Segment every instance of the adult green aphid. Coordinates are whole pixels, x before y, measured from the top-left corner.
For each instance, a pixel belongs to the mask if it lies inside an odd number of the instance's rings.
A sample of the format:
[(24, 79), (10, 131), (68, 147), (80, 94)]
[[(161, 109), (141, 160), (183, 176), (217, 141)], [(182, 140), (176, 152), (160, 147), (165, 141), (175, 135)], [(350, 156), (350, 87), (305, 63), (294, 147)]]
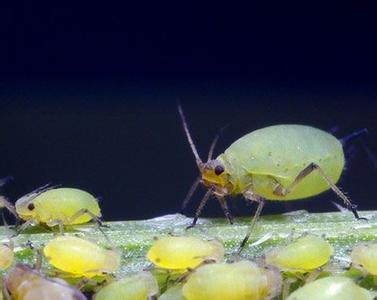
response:
[[(226, 201), (226, 196), (243, 195), (246, 200), (258, 202), (258, 206), (247, 233), (240, 246), (240, 252), (247, 242), (259, 216), (266, 200), (288, 201), (306, 198), (322, 193), (330, 188), (341, 198), (357, 219), (359, 218), (356, 208), (349, 199), (335, 184), (339, 179), (343, 169), (345, 161), (342, 143), (329, 133), (313, 127), (301, 125), (276, 125), (256, 130), (238, 139), (216, 158), (212, 160), (212, 154), (218, 138), (217, 135), (210, 148), (207, 162), (203, 162), (200, 158), (190, 133), (180, 103), (178, 109), (186, 136), (193, 152), (200, 174), (191, 187), (183, 203), (184, 207), (200, 183), (209, 189), (201, 201), (192, 224), (194, 226), (203, 208), (211, 195), (215, 196), (219, 201), (226, 216), (231, 222), (231, 216)], [(364, 130), (350, 136), (352, 137), (366, 131)]]

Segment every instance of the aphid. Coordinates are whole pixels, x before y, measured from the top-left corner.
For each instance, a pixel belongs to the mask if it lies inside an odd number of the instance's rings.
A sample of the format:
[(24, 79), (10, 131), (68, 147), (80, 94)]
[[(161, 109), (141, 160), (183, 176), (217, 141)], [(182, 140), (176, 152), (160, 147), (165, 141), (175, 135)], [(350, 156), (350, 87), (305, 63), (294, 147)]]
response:
[(187, 281), (182, 288), (182, 294), (188, 300), (207, 300), (216, 299), (239, 300), (270, 299), (276, 296), (280, 292), (281, 284), (281, 276), (277, 271), (265, 268), (261, 268), (251, 261), (244, 260), (234, 263), (220, 263), (203, 265), (190, 274)]
[(182, 291), (183, 284), (181, 283), (173, 286), (166, 290), (158, 299), (161, 300), (185, 300), (187, 299), (183, 296)]
[(94, 297), (95, 300), (120, 300), (124, 299), (131, 300), (139, 300), (156, 299), (152, 297), (158, 296), (159, 290), (158, 285), (156, 280), (150, 273), (146, 272), (139, 272), (138, 274), (130, 276), (124, 278), (109, 284), (100, 290)]
[(214, 240), (206, 241), (199, 238), (186, 236), (177, 237), (171, 236), (172, 237), (167, 237), (156, 240), (147, 253), (147, 258), (156, 265), (162, 268), (174, 270), (182, 270), (196, 267), (208, 259), (218, 262), (222, 260), (224, 256), (224, 246), (218, 241)]
[[(18, 216), (14, 207), (9, 201), (7, 198), (2, 195), (0, 195), (0, 209), (5, 208), (18, 219)], [(0, 188), (7, 184), (7, 183), (13, 179), (11, 176), (6, 176), (8, 177), (1, 178), (0, 181)], [(4, 216), (3, 214), (3, 218), (4, 220)]]
[(31, 224), (44, 223), (51, 227), (58, 225), (63, 232), (63, 225), (70, 225), (86, 223), (93, 219), (98, 222), (101, 215), (100, 208), (98, 204), (97, 199), (87, 192), (85, 191), (73, 188), (56, 188), (49, 186), (43, 186), (22, 197), (16, 201), (15, 208), (19, 217), (27, 222), (22, 225), (20, 231)]
[(69, 273), (74, 276), (90, 278), (94, 276), (116, 271), (120, 265), (120, 254), (116, 251), (106, 249), (92, 242), (81, 238), (70, 236), (58, 236), (47, 243), (43, 250), (44, 255), (52, 266), (62, 271)]
[(14, 258), (14, 246), (12, 241), (11, 240), (8, 244), (4, 244), (6, 243), (0, 245), (0, 270), (2, 271), (7, 269), (12, 265)]
[(39, 272), (26, 265), (18, 264), (5, 276), (5, 288), (4, 290), (8, 297), (7, 299), (20, 300), (52, 300), (50, 299), (59, 300), (85, 300), (86, 298), (80, 291), (63, 280), (59, 278), (47, 278)]
[(367, 272), (373, 275), (377, 275), (377, 243), (360, 243), (353, 248), (351, 255), (352, 261), (352, 265), (357, 268)]
[(210, 148), (207, 163), (201, 160), (191, 136), (181, 107), (178, 103), (178, 108), (182, 121), (185, 133), (195, 158), (200, 174), (191, 187), (183, 203), (183, 208), (201, 182), (208, 190), (201, 201), (196, 212), (192, 225), (194, 226), (203, 208), (212, 194), (217, 198), (229, 220), (232, 221), (225, 197), (241, 194), (246, 200), (258, 202), (258, 206), (251, 224), (245, 237), (240, 246), (240, 252), (247, 242), (266, 200), (286, 201), (307, 198), (321, 193), (331, 188), (344, 202), (348, 209), (352, 211), (355, 217), (359, 218), (356, 208), (349, 199), (335, 184), (341, 175), (344, 165), (344, 154), (341, 141), (328, 133), (310, 126), (298, 125), (276, 125), (257, 130), (245, 135), (237, 140), (215, 159), (211, 159), (218, 137), (217, 135)]
[(326, 240), (314, 235), (307, 235), (298, 239), (294, 242), (284, 247), (275, 249), (266, 254), (266, 263), (275, 266), (284, 271), (305, 272), (313, 270), (320, 267), (328, 262), (333, 252), (333, 248)]
[(307, 284), (294, 292), (286, 299), (289, 300), (356, 300), (370, 300), (374, 299), (372, 292), (362, 288), (353, 282), (350, 278), (339, 276), (332, 276), (330, 277), (322, 278)]

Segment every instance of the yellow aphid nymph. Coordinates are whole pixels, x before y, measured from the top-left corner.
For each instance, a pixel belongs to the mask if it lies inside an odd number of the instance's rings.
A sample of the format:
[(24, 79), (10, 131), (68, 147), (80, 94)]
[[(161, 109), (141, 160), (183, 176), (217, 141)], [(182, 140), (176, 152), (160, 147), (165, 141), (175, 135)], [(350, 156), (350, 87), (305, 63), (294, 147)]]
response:
[(182, 270), (190, 268), (194, 268), (201, 264), (205, 260), (210, 259), (218, 262), (222, 260), (224, 256), (224, 247), (219, 241), (213, 240), (207, 241), (199, 238), (186, 236), (176, 237), (170, 236), (172, 237), (167, 237), (156, 240), (147, 253), (147, 257), (152, 263), (161, 268), (176, 270)]
[(332, 276), (330, 277), (322, 278), (315, 281), (311, 282), (300, 288), (291, 294), (286, 300), (370, 300), (374, 299), (372, 293), (354, 283), (350, 278), (339, 276)]
[(109, 284), (100, 290), (94, 297), (95, 300), (120, 300), (124, 299), (131, 300), (141, 300), (154, 299), (153, 296), (157, 296), (159, 292), (158, 284), (156, 280), (150, 273), (146, 272), (141, 272), (135, 275), (129, 276)]
[(284, 247), (275, 249), (266, 254), (266, 263), (277, 267), (284, 271), (305, 272), (313, 270), (320, 267), (328, 262), (333, 252), (332, 246), (324, 239), (315, 235), (307, 235), (298, 239), (294, 242)]
[(377, 275), (377, 243), (363, 243), (356, 245), (353, 249), (351, 254), (353, 266), (357, 268), (367, 272), (373, 275)]
[(209, 264), (200, 267), (193, 272), (189, 277), (182, 290), (183, 296), (188, 300), (211, 300), (215, 299), (238, 300), (256, 300), (269, 299), (275, 296), (279, 293), (281, 285), (281, 280), (280, 276), (277, 272), (267, 269), (258, 267), (257, 265), (249, 261), (240, 261), (235, 263), (229, 264), (225, 263)]
[(74, 276), (79, 276), (90, 277), (116, 271), (120, 265), (120, 254), (115, 251), (106, 249), (90, 241), (76, 237), (70, 236), (58, 236), (49, 242), (43, 249), (44, 254), (50, 264), (60, 270), (69, 273)]

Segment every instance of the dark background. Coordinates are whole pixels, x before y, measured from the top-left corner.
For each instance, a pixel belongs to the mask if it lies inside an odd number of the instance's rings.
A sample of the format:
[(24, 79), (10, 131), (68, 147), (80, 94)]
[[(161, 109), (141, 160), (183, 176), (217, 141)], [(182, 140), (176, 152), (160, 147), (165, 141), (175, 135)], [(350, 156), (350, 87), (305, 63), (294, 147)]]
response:
[[(377, 154), (377, 48), (376, 39), (377, 11), (373, 1), (362, 0), (325, 3), (320, 1), (295, 3), (272, 1), (237, 3), (178, 1), (174, 2), (134, 1), (120, 4), (91, 1), (72, 4), (63, 1), (46, 3), (20, 2), (1, 7), (0, 92), (0, 176), (12, 175), (16, 179), (2, 191), (14, 200), (35, 188), (49, 182), (84, 189), (102, 198), (101, 203), (105, 219), (138, 219), (176, 212), (197, 171), (177, 114), (176, 99), (180, 97), (199, 151), (204, 160), (213, 137), (222, 126), (230, 124), (221, 137), (216, 154), (220, 153), (239, 137), (255, 129), (274, 124), (285, 123), (307, 124), (326, 130), (337, 129), (335, 133), (339, 138), (361, 128), (369, 128), (369, 135), (347, 147), (347, 167), (340, 184), (361, 209), (375, 209), (375, 189), (377, 174), (376, 158), (367, 154), (363, 145), (367, 145), (370, 153)], [(270, 203), (264, 213), (283, 212), (295, 209), (318, 211), (336, 210), (329, 200), (337, 200), (332, 192), (311, 199), (284, 204)], [(240, 199), (231, 203), (236, 215), (251, 214)], [(211, 201), (203, 215), (222, 215), (217, 203)], [(191, 214), (197, 204), (193, 202), (186, 213)], [(192, 201), (199, 202), (199, 192)]]

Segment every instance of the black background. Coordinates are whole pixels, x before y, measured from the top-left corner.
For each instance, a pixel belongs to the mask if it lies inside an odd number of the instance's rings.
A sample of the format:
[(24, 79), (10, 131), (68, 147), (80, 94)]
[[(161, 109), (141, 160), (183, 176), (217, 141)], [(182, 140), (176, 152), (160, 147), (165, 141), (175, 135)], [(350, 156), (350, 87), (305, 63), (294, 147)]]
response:
[[(346, 149), (347, 165), (340, 184), (361, 209), (375, 209), (376, 158), (367, 155), (362, 142), (376, 155), (377, 151), (377, 51), (376, 36), (377, 10), (372, 0), (321, 3), (317, 1), (300, 3), (271, 1), (242, 3), (176, 1), (172, 2), (79, 2), (20, 2), (1, 7), (0, 88), (1, 161), (0, 176), (13, 175), (16, 179), (2, 191), (14, 199), (48, 182), (81, 188), (103, 198), (101, 202), (105, 219), (138, 219), (176, 212), (197, 171), (181, 127), (176, 108), (176, 99), (180, 98), (203, 160), (213, 137), (222, 126), (230, 124), (223, 134), (217, 148), (217, 154), (227, 148), (234, 140), (255, 129), (274, 124), (285, 123), (307, 124), (326, 130), (337, 129), (334, 134), (341, 137), (361, 128), (369, 128), (369, 134)], [(304, 209), (315, 211), (336, 210), (329, 200), (337, 198), (329, 192), (312, 199), (287, 203), (272, 203), (266, 207), (265, 213)], [(238, 199), (231, 203), (236, 215), (250, 214), (250, 210)], [(203, 215), (222, 215), (214, 200)], [(186, 212), (190, 215), (197, 204), (193, 203)], [(193, 200), (198, 202), (199, 192)]]

